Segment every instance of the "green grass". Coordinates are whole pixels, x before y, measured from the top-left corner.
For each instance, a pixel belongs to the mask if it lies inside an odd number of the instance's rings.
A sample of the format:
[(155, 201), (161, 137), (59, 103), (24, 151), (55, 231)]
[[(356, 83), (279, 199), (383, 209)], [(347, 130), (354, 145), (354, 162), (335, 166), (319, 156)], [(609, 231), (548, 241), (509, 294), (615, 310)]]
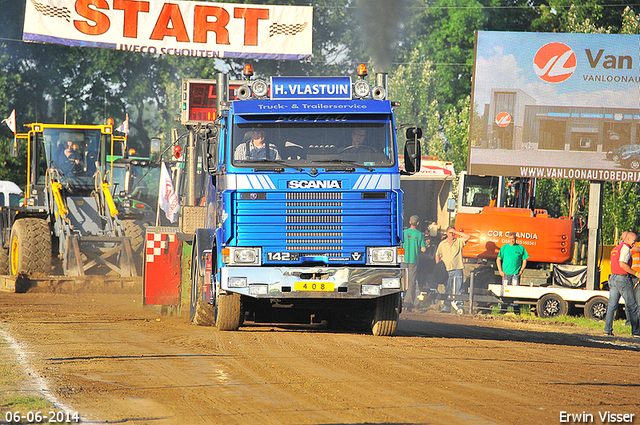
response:
[[(9, 352), (6, 346), (0, 343), (0, 413), (9, 411), (14, 412), (18, 411), (22, 412), (35, 411), (50, 409), (54, 407), (47, 399), (39, 395), (25, 394), (34, 392), (25, 390), (25, 378), (22, 374), (22, 370), (17, 362), (6, 361), (9, 356)], [(0, 421), (5, 420), (4, 416), (0, 416)]]
[(4, 396), (0, 404), (0, 408), (5, 411), (9, 410), (13, 412), (18, 411), (22, 412), (44, 410), (53, 408), (52, 404), (44, 398), (37, 396), (15, 394), (7, 397)]
[[(596, 330), (604, 332), (604, 321), (601, 321), (587, 318), (583, 316), (561, 316), (550, 318), (541, 318), (534, 315), (531, 311), (531, 306), (527, 305), (521, 305), (519, 316), (525, 319), (533, 321), (543, 322), (558, 323), (588, 329)], [(613, 331), (615, 335), (631, 335), (631, 327), (626, 325), (624, 319), (619, 320), (615, 320), (613, 326)], [(492, 307), (491, 314), (499, 315), (504, 313), (498, 304), (494, 304)], [(513, 308), (509, 307), (506, 312), (513, 312)]]

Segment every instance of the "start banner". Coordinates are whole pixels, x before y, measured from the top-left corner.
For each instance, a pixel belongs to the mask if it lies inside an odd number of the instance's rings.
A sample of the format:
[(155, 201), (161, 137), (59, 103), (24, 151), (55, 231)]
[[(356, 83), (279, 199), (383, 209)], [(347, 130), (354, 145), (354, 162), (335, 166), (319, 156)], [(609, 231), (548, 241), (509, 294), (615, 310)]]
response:
[(221, 3), (188, 1), (92, 0), (27, 0), (23, 37), (24, 41), (60, 44), (72, 46), (96, 47), (156, 54), (166, 54), (201, 57), (299, 60), (312, 55), (312, 38), (313, 8), (308, 6), (251, 5), (239, 3)]

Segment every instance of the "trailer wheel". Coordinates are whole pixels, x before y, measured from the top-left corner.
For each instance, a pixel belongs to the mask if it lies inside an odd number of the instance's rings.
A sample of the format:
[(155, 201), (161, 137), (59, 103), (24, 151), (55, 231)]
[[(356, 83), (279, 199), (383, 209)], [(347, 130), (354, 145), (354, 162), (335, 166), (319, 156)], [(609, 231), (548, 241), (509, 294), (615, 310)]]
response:
[(599, 320), (603, 320), (606, 318), (606, 314), (608, 305), (608, 301), (605, 297), (597, 296), (591, 299), (585, 304), (584, 311), (584, 316), (591, 319)]
[(377, 298), (374, 310), (371, 328), (373, 335), (378, 336), (390, 336), (394, 334), (396, 330), (399, 317), (399, 313), (401, 304), (400, 293), (397, 293)]
[(51, 258), (52, 254), (50, 230), (46, 221), (38, 218), (24, 218), (14, 222), (11, 232), (9, 260), (10, 264), (10, 272), (13, 277), (21, 273), (28, 273), (49, 275), (51, 270)]
[(537, 305), (537, 314), (539, 317), (546, 318), (554, 317), (564, 315), (566, 315), (568, 310), (568, 303), (559, 296), (555, 294), (546, 294), (538, 300)]
[(197, 254), (197, 247), (194, 247), (191, 262), (191, 283), (190, 306), (190, 320), (193, 324), (201, 326), (213, 326), (215, 323), (215, 313), (213, 307), (202, 299), (202, 292), (204, 277), (200, 274), (199, 267), (199, 263), (195, 257)]
[(0, 275), (9, 275), (10, 271), (10, 269), (9, 250), (0, 247)]
[(242, 299), (240, 294), (231, 292), (226, 294), (221, 294), (218, 287), (216, 288), (216, 317), (215, 324), (220, 331), (233, 331), (238, 330), (243, 321), (243, 312)]
[(640, 160), (633, 158), (629, 163), (629, 167), (633, 169), (639, 169), (640, 167)]

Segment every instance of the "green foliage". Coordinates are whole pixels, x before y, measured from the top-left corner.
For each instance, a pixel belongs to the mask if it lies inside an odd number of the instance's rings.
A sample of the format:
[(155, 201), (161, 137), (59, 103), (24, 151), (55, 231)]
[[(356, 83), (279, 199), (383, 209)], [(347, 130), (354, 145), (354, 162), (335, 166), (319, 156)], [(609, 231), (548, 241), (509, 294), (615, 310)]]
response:
[(469, 136), (469, 129), (470, 99), (468, 96), (466, 99), (459, 101), (455, 108), (451, 108), (447, 109), (441, 119), (438, 120), (440, 125), (438, 131), (434, 134), (430, 144), (430, 154), (434, 154), (443, 160), (453, 162), (456, 173), (466, 169), (468, 152)]
[[(413, 49), (409, 56), (409, 62), (399, 66), (389, 75), (389, 96), (393, 101), (397, 101), (401, 104), (394, 109), (398, 127), (407, 124), (416, 125), (423, 128), (424, 140), (430, 140), (433, 131), (424, 127), (435, 113), (429, 102), (428, 95), (432, 86), (434, 72), (430, 68), (429, 64), (425, 63), (425, 59), (418, 49)], [(398, 151), (402, 152), (405, 137), (401, 134), (398, 138), (400, 146)], [(423, 153), (427, 152), (426, 144), (423, 142)]]

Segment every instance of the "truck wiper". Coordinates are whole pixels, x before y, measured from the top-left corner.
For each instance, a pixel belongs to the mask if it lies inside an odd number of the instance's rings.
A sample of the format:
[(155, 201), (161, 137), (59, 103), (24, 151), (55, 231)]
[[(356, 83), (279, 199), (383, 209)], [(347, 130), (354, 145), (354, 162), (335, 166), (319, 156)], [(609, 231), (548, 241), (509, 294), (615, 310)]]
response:
[(367, 166), (357, 162), (349, 160), (339, 159), (331, 159), (327, 160), (324, 160), (320, 162), (346, 164), (353, 166), (355, 168), (364, 168), (368, 170), (369, 171), (373, 171), (373, 167)]
[(286, 162), (281, 160), (263, 159), (257, 159), (255, 160), (246, 160), (238, 161), (244, 164), (273, 164), (283, 166), (283, 167), (296, 169), (298, 171), (302, 171), (302, 168), (292, 165)]

